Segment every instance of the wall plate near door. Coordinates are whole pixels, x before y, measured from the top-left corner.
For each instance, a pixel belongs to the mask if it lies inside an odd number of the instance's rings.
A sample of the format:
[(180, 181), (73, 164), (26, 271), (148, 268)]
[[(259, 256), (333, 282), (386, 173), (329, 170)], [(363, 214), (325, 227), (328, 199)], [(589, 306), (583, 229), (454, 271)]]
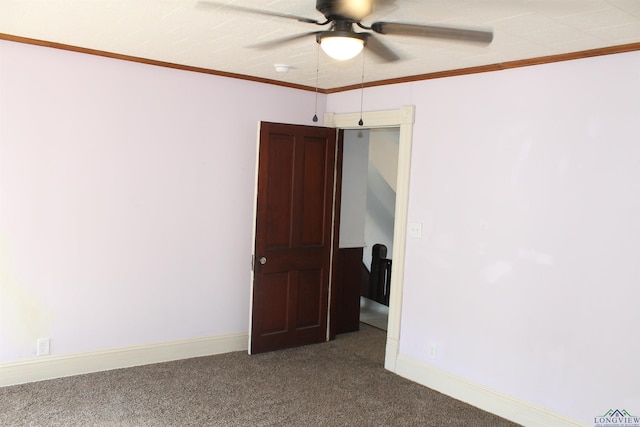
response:
[(413, 238), (418, 238), (418, 239), (422, 238), (422, 223), (409, 223), (408, 226), (409, 236)]

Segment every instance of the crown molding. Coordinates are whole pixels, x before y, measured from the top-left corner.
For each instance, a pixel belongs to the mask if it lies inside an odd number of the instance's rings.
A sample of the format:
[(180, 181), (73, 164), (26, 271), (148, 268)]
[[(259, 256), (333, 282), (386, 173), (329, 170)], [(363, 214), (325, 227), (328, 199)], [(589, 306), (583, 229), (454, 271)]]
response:
[(640, 50), (640, 42), (568, 53), (547, 56), (452, 70), (382, 80), (327, 89), (323, 89), (280, 81), (252, 76), (178, 64), (121, 54), (35, 39), (0, 33), (0, 40), (4, 40), (70, 51), (139, 63), (213, 75), (256, 82), (321, 93), (328, 94), (379, 86), (458, 76), (472, 74), (499, 71), (530, 66), (622, 53)]

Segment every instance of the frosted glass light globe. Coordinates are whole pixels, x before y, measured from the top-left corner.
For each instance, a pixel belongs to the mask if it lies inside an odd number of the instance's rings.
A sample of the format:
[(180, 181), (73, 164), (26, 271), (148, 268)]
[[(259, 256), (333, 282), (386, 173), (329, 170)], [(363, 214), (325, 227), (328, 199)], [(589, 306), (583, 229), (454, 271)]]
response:
[(322, 37), (320, 45), (324, 52), (331, 57), (337, 60), (346, 60), (356, 57), (363, 49), (364, 45), (364, 41), (358, 38), (337, 36), (331, 37), (332, 36)]

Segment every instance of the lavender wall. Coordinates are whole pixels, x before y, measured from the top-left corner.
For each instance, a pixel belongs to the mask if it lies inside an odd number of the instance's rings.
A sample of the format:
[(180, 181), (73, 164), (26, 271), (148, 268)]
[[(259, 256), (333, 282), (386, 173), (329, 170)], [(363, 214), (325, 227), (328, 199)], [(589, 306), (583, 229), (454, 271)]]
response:
[[(640, 154), (637, 129), (640, 118), (640, 51), (526, 68), (368, 89), (365, 94), (365, 110), (391, 109), (410, 104), (416, 105), (408, 222), (423, 223), (423, 238), (408, 239), (399, 351), (404, 357), (588, 425), (610, 408), (625, 408), (632, 414), (640, 413), (640, 342), (636, 338), (640, 315), (636, 302), (640, 299)], [(329, 96), (327, 111), (344, 112), (351, 111), (361, 95), (356, 91)], [(431, 345), (437, 348), (435, 360), (428, 356)]]
[[(0, 363), (34, 357), (38, 337), (51, 337), (51, 354), (58, 355), (248, 331), (252, 219), (257, 126), (259, 120), (312, 124), (315, 93), (14, 43), (0, 40)], [(323, 116), (325, 97), (321, 96), (318, 114)]]

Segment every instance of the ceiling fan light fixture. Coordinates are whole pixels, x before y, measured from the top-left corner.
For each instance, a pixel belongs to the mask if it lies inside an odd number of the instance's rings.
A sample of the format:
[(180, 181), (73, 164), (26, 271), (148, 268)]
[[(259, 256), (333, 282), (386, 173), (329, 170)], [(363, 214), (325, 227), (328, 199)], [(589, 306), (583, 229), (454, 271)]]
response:
[(322, 49), (327, 55), (336, 60), (348, 60), (353, 58), (359, 54), (363, 50), (365, 43), (364, 38), (358, 37), (338, 35), (326, 35), (320, 38), (319, 42)]

